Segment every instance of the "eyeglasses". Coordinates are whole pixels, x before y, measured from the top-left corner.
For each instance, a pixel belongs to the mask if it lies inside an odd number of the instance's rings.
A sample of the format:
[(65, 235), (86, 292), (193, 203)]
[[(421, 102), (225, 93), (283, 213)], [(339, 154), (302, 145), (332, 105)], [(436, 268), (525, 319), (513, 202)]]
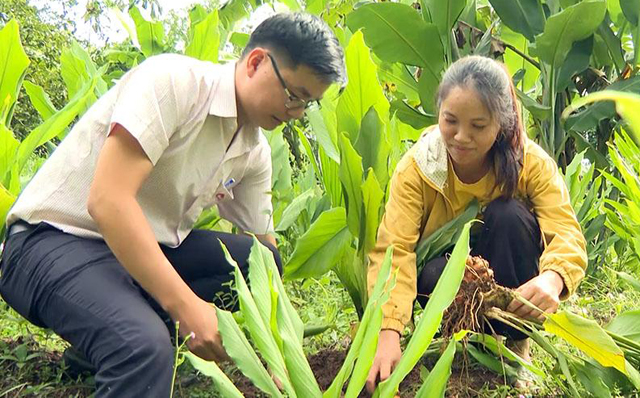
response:
[(274, 58), (271, 54), (267, 53), (272, 63), (274, 71), (280, 82), (288, 98), (284, 105), (288, 109), (297, 109), (302, 108), (307, 109), (314, 104), (317, 104), (319, 108), (321, 103), (317, 100), (310, 100), (310, 101), (302, 99), (291, 93), (291, 92), (287, 87), (285, 82), (280, 73), (276, 62)]

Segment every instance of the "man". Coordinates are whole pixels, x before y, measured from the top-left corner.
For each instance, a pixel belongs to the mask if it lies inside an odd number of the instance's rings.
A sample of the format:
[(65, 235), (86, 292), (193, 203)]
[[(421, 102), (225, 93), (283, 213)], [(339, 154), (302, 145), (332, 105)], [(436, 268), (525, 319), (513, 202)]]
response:
[(8, 215), (8, 236), (1, 265), (0, 292), (7, 303), (36, 325), (51, 328), (90, 360), (96, 371), (97, 397), (168, 397), (173, 365), (173, 350), (164, 318), (179, 323), (181, 335), (195, 334), (187, 343), (192, 352), (208, 360), (225, 359), (214, 308), (208, 303), (227, 293), (232, 267), (225, 261), (218, 239), (222, 240), (244, 269), (252, 240), (248, 236), (193, 230), (192, 226), (203, 209), (217, 204), (220, 214), (244, 231), (252, 232), (275, 248), (271, 216), (271, 172), (270, 149), (259, 128), (272, 129), (286, 121), (302, 116), (307, 105), (319, 99), (331, 83), (346, 81), (343, 51), (329, 27), (315, 16), (300, 13), (274, 15), (256, 28), (239, 62), (221, 66), (177, 55), (161, 55), (147, 60), (129, 72), (87, 112), (27, 186)]

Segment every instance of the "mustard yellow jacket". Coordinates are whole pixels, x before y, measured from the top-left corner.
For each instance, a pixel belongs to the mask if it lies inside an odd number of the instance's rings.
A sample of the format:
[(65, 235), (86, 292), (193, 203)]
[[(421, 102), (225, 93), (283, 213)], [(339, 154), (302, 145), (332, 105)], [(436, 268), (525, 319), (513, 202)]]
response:
[[(416, 144), (407, 152), (399, 163), (392, 178), (389, 197), (378, 233), (376, 245), (369, 256), (368, 287), (372, 291), (387, 247), (394, 245), (393, 270), (398, 269), (396, 285), (388, 301), (383, 307), (383, 328), (401, 332), (410, 320), (413, 304), (417, 294), (417, 275), (415, 248), (420, 239), (428, 236), (460, 213), (464, 208), (453, 210), (450, 198), (454, 195), (447, 183), (450, 171), (447, 152), (438, 128), (436, 126), (426, 132)], [(532, 209), (540, 225), (545, 246), (539, 262), (540, 271), (553, 270), (562, 276), (566, 288), (560, 298), (564, 299), (573, 293), (583, 277), (587, 262), (586, 243), (572, 207), (568, 190), (555, 162), (544, 150), (527, 138), (524, 149), (524, 163), (520, 174), (516, 197)], [(478, 199), (482, 207), (500, 196), (500, 190), (496, 189)]]

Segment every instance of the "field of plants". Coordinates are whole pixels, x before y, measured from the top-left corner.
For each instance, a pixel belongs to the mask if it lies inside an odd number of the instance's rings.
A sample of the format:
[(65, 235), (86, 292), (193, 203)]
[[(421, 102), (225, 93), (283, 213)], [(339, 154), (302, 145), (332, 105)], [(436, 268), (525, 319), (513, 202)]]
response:
[[(402, 341), (404, 356), (388, 380), (378, 386), (375, 397), (503, 397), (536, 396), (604, 397), (639, 396), (640, 385), (640, 73), (640, 0), (403, 0), (391, 1), (304, 0), (208, 0), (183, 11), (164, 12), (157, 0), (94, 0), (87, 2), (84, 23), (91, 26), (101, 44), (76, 40), (77, 22), (69, 16), (77, 1), (61, 0), (58, 7), (24, 0), (0, 0), (0, 237), (5, 238), (4, 218), (17, 196), (77, 119), (127, 71), (147, 58), (162, 53), (179, 53), (216, 63), (237, 59), (259, 17), (298, 9), (321, 16), (331, 27), (345, 49), (348, 83), (341, 93), (335, 86), (300, 120), (265, 133), (271, 146), (273, 166), (273, 219), (285, 273), (280, 277), (270, 252), (256, 240), (250, 256), (250, 287), (238, 271), (234, 278), (241, 310), (234, 314), (217, 309), (224, 346), (234, 362), (218, 365), (190, 354), (184, 344), (176, 347), (174, 397), (286, 396), (291, 397), (360, 397), (375, 354), (382, 321), (382, 307), (395, 283), (389, 250), (373, 293), (368, 296), (366, 282), (367, 256), (375, 241), (395, 166), (425, 128), (436, 123), (435, 93), (443, 71), (454, 61), (470, 53), (488, 56), (504, 62), (514, 80), (528, 134), (559, 163), (588, 246), (588, 274), (576, 293), (542, 323), (520, 319), (495, 307), (482, 308), (477, 315), (483, 319), (499, 319), (523, 331), (532, 338), (533, 363), (524, 362), (495, 337), (449, 326), (460, 284), (468, 282), (469, 228), (478, 208), (472, 209), (419, 244), (418, 258), (427, 259), (455, 244), (446, 269), (425, 309), (416, 307), (414, 321)], [(94, 391), (92, 375), (75, 373), (65, 366), (61, 356), (68, 344), (49, 331), (29, 324), (0, 300), (0, 397), (87, 397)], [(235, 229), (212, 208), (202, 213), (195, 228), (230, 231)], [(130, 37), (114, 42), (100, 28), (108, 18), (124, 27)], [(516, 390), (511, 383), (524, 372), (530, 380), (527, 390)]]

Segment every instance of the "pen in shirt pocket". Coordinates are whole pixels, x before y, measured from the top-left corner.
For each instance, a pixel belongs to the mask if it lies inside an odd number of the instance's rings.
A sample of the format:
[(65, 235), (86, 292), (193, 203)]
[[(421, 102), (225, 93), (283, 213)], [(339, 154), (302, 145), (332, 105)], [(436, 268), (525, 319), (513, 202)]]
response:
[(235, 183), (235, 180), (232, 178), (231, 178), (223, 184), (224, 188), (227, 189)]

